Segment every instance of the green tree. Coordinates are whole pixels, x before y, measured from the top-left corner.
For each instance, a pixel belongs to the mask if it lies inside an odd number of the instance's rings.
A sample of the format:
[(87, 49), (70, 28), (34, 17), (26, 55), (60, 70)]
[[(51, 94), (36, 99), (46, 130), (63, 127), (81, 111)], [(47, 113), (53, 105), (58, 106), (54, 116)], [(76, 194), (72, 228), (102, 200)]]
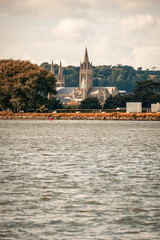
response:
[[(132, 91), (135, 87), (137, 81), (143, 81), (151, 79), (151, 80), (155, 79), (160, 81), (160, 71), (155, 71), (155, 68), (152, 68), (152, 70), (146, 69), (148, 70), (142, 70), (141, 66), (136, 70), (131, 66), (123, 66), (119, 64), (117, 65), (112, 67), (111, 65), (96, 66), (93, 66), (93, 86), (96, 87), (109, 87), (114, 86), (118, 88), (120, 90), (126, 90), (128, 93)], [(65, 81), (66, 87), (78, 87), (79, 85), (79, 67), (71, 66), (66, 66), (68, 67), (63, 67), (63, 72), (65, 75)], [(49, 71), (50, 71), (50, 66), (52, 66), (48, 63), (45, 62), (40, 65)], [(57, 74), (59, 66), (55, 64), (54, 67), (56, 75)]]
[(69, 67), (65, 67), (63, 68), (63, 72), (65, 75), (65, 86), (68, 87), (78, 87), (79, 85), (79, 67), (71, 66), (67, 66)]
[(122, 96), (123, 95), (118, 95), (114, 96), (114, 97), (110, 95), (106, 100), (104, 104), (104, 109), (115, 109), (118, 107), (126, 107), (126, 102), (138, 102), (138, 101), (142, 102), (143, 107), (150, 107), (150, 104), (153, 103), (160, 102), (160, 82), (149, 80), (145, 81), (141, 81), (136, 83), (136, 86), (134, 90), (133, 89), (133, 94), (129, 94)]
[(124, 109), (126, 106), (126, 102), (134, 101), (133, 100), (133, 96), (132, 94), (122, 95), (119, 94), (113, 97), (111, 94), (108, 98), (106, 98), (104, 105), (104, 109), (114, 109), (123, 107)]
[(134, 101), (138, 101), (142, 102), (144, 108), (145, 107), (149, 107), (151, 103), (159, 102), (160, 100), (160, 82), (155, 81), (151, 80), (147, 80), (145, 81), (141, 81), (136, 83), (136, 86), (134, 90), (133, 89), (134, 97)]
[(101, 107), (100, 103), (98, 99), (99, 98), (93, 97), (87, 97), (89, 98), (85, 98), (85, 99), (81, 101), (79, 108), (80, 109), (100, 109)]
[(11, 108), (14, 112), (18, 109), (22, 109), (24, 110), (29, 109), (38, 108), (48, 103), (48, 95), (53, 96), (52, 95), (56, 94), (56, 85), (55, 87), (56, 80), (54, 75), (48, 73), (48, 71), (43, 68), (38, 67), (38, 66), (27, 61), (14, 60), (10, 59), (11, 60), (0, 60), (0, 108), (3, 109)]
[(59, 109), (63, 109), (63, 105), (61, 101), (60, 103), (60, 100), (54, 97), (52, 97), (48, 99), (48, 101), (47, 105), (46, 105), (48, 109), (53, 111), (54, 110)]
[(111, 94), (108, 98), (106, 98), (104, 105), (104, 109), (113, 109), (117, 108), (117, 106), (114, 100), (114, 98)]

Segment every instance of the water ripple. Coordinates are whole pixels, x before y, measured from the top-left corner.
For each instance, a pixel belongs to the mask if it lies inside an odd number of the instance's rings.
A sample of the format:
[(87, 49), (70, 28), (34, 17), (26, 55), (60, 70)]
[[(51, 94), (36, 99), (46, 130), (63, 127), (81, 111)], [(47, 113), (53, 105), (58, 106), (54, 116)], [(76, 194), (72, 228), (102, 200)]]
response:
[(61, 120), (51, 121), (20, 121), (2, 121), (0, 127), (0, 164), (0, 185), (1, 189), (0, 200), (0, 239), (49, 239), (102, 239), (111, 240), (119, 239), (126, 240), (130, 239), (153, 240), (159, 239), (160, 220), (160, 206), (159, 202), (160, 194), (160, 159), (159, 155), (160, 143), (160, 123), (156, 122), (78, 121), (65, 121)]

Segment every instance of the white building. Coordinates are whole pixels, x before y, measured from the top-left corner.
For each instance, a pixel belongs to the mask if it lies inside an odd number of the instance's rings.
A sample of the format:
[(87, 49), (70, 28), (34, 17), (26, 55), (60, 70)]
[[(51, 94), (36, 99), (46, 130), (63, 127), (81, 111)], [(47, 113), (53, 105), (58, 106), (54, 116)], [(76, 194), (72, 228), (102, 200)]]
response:
[(126, 105), (126, 112), (129, 113), (141, 113), (142, 111), (142, 102), (127, 102)]
[(155, 104), (151, 104), (151, 112), (160, 112), (160, 103), (158, 102)]

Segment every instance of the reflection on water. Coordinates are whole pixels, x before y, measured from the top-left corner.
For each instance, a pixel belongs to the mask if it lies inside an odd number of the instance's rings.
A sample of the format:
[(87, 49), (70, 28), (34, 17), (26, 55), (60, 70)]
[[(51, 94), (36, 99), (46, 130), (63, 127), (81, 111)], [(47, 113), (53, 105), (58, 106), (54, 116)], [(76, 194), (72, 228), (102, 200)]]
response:
[(145, 239), (159, 239), (160, 219), (160, 153), (160, 122), (89, 121), (64, 121), (60, 120), (52, 121), (32, 121), (0, 120), (1, 153), (0, 158), (0, 186), (1, 190), (0, 199), (0, 239), (99, 239), (127, 239)]

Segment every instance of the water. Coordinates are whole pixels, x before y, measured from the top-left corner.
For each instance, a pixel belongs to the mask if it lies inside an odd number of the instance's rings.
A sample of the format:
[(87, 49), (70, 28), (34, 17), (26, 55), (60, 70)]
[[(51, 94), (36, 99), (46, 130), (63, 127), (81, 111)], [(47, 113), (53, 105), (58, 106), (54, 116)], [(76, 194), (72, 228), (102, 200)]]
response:
[(68, 121), (58, 120), (54, 121), (0, 120), (1, 153), (0, 158), (0, 239), (32, 239), (36, 240), (49, 239), (96, 239), (115, 240), (119, 239), (134, 240), (160, 239), (160, 122), (136, 122), (114, 121)]

